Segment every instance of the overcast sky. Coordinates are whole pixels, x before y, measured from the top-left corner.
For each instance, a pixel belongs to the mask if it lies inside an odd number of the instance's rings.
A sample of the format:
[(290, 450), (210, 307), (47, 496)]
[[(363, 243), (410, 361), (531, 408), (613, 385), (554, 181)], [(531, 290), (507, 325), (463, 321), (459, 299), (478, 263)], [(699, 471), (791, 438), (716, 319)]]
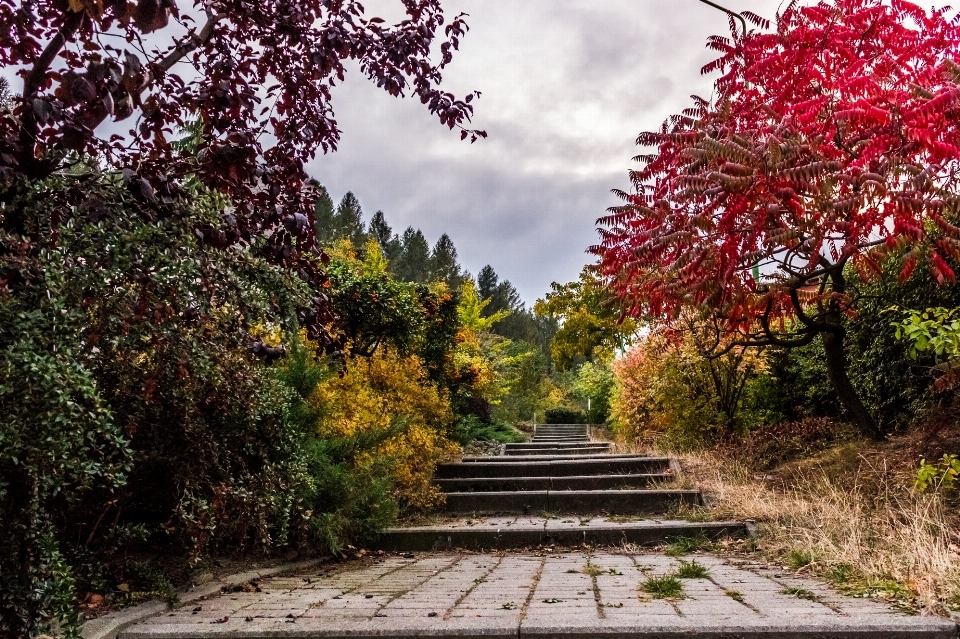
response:
[[(634, 143), (639, 132), (657, 128), (667, 116), (689, 106), (691, 94), (710, 96), (713, 76), (700, 76), (700, 67), (717, 56), (704, 47), (708, 35), (728, 32), (726, 15), (696, 0), (446, 0), (447, 13), (468, 12), (470, 29), (444, 79), (443, 88), (461, 96), (475, 88), (484, 94), (476, 104), (475, 127), (487, 130), (489, 139), (470, 145), (433, 119), (419, 101), (390, 98), (355, 72), (335, 93), (334, 105), (343, 133), (340, 149), (311, 163), (310, 173), (327, 186), (336, 201), (349, 190), (359, 198), (367, 219), (380, 208), (398, 233), (409, 225), (421, 228), (431, 244), (445, 231), (454, 240), (462, 264), (475, 275), (486, 263), (515, 285), (528, 305), (545, 294), (552, 281), (572, 281), (591, 257), (583, 251), (596, 240), (595, 219), (618, 202), (609, 190), (629, 187), (627, 173), (638, 150)], [(780, 0), (727, 0), (732, 10), (751, 10), (772, 20)], [(396, 18), (388, 12), (397, 0), (365, 2), (368, 15)]]

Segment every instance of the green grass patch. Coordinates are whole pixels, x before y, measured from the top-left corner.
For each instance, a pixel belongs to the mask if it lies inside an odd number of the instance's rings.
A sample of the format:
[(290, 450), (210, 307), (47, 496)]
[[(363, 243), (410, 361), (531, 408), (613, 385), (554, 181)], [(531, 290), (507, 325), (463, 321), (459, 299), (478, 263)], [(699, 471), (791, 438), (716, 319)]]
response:
[(715, 549), (715, 544), (708, 538), (705, 535), (701, 534), (694, 537), (677, 537), (671, 543), (667, 545), (664, 551), (668, 556), (680, 556), (696, 552), (709, 551)]
[(709, 578), (709, 569), (694, 560), (689, 562), (680, 560), (680, 565), (675, 574), (679, 579), (694, 579)]
[(653, 577), (649, 578), (640, 584), (640, 589), (644, 592), (650, 595), (655, 599), (674, 599), (683, 597), (683, 586), (681, 580), (675, 575), (669, 574), (659, 577)]
[(729, 589), (725, 591), (725, 595), (731, 598), (739, 603), (744, 603), (744, 599), (742, 594), (738, 590)]
[(501, 443), (517, 443), (527, 441), (527, 437), (517, 429), (504, 421), (492, 420), (485, 422), (474, 416), (468, 416), (460, 418), (453, 428), (453, 438), (464, 445), (474, 441), (489, 441)]
[(851, 581), (854, 575), (852, 567), (847, 564), (842, 563), (830, 566), (825, 575), (829, 580), (837, 584), (845, 584)]
[(798, 569), (803, 568), (813, 563), (814, 559), (813, 555), (809, 552), (800, 550), (791, 550), (787, 557), (787, 565), (795, 570)]
[(800, 599), (811, 600), (811, 601), (816, 600), (816, 595), (811, 591), (797, 587), (788, 587), (781, 591), (782, 594), (794, 596)]
[(595, 577), (604, 573), (604, 569), (589, 562), (588, 562), (581, 571), (588, 576)]

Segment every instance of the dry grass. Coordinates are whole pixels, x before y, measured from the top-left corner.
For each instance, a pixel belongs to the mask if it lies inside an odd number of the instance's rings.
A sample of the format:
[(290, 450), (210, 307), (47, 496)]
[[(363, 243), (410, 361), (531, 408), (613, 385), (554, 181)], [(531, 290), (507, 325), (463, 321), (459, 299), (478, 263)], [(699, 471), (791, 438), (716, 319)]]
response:
[(798, 570), (826, 576), (846, 590), (887, 598), (909, 607), (943, 614), (947, 608), (960, 608), (960, 515), (939, 494), (913, 492), (909, 470), (895, 456), (865, 445), (847, 444), (810, 460), (783, 465), (770, 474), (757, 474), (748, 466), (719, 453), (679, 454), (686, 475), (694, 477), (702, 490), (715, 498), (714, 517), (752, 520), (757, 523), (759, 551)]

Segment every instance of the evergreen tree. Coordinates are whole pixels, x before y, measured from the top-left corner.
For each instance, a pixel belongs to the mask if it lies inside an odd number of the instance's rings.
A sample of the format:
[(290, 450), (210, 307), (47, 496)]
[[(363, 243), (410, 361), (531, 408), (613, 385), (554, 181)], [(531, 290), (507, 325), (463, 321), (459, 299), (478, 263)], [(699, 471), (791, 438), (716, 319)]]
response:
[(477, 278), (477, 286), (478, 294), (481, 299), (490, 299), (499, 282), (499, 279), (492, 266), (488, 264), (481, 269)]
[(436, 243), (430, 257), (430, 264), (431, 280), (436, 281), (442, 281), (447, 283), (451, 290), (458, 290), (463, 280), (462, 270), (457, 260), (457, 252), (453, 242), (445, 232)]
[(400, 250), (399, 254), (392, 264), (392, 271), (398, 278), (404, 281), (424, 283), (430, 281), (430, 248), (422, 232), (409, 226), (405, 231), (400, 241)]
[(382, 211), (377, 211), (373, 216), (369, 224), (368, 231), (368, 235), (377, 241), (381, 250), (388, 261), (392, 262), (400, 255), (401, 245), (398, 235), (394, 234), (390, 225), (386, 222), (385, 217)]
[(321, 194), (315, 205), (315, 228), (317, 240), (321, 245), (329, 245), (335, 238), (335, 211), (334, 204), (326, 188), (320, 186)]
[(505, 310), (512, 313), (522, 311), (523, 304), (519, 294), (508, 280), (500, 281), (492, 266), (487, 265), (478, 273), (477, 288), (481, 299), (489, 299), (490, 303), (486, 308), (485, 313), (490, 314)]
[(355, 248), (362, 249), (366, 241), (366, 235), (362, 218), (362, 209), (358, 200), (352, 192), (348, 192), (343, 197), (337, 208), (334, 218), (335, 239), (346, 238), (350, 239)]

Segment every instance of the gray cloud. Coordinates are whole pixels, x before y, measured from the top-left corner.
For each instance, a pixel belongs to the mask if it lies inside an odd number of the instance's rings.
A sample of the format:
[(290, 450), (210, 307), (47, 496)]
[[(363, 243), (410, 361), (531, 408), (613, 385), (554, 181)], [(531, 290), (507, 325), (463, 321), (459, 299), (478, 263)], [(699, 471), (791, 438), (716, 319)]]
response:
[[(528, 303), (545, 294), (551, 282), (573, 280), (590, 257), (583, 252), (596, 238), (593, 221), (616, 202), (609, 189), (626, 187), (637, 133), (658, 127), (666, 117), (689, 105), (689, 94), (710, 94), (711, 78), (700, 77), (699, 68), (716, 55), (704, 47), (707, 35), (727, 32), (726, 16), (694, 0), (445, 0), (449, 15), (466, 11), (471, 29), (445, 76), (444, 89), (460, 95), (476, 89), (484, 93), (476, 105), (476, 127), (486, 129), (491, 137), (472, 146), (439, 125), (416, 100), (393, 99), (366, 81), (355, 67), (333, 96), (343, 136), (339, 152), (317, 158), (309, 169), (338, 198), (349, 189), (356, 192), (368, 215), (381, 208), (397, 232), (410, 225), (422, 228), (432, 242), (444, 231), (453, 237), (464, 265), (475, 274), (487, 262), (515, 285)], [(749, 9), (772, 19), (780, 0), (727, 0), (735, 10)], [(398, 0), (368, 0), (367, 13), (392, 20), (400, 17)], [(101, 134), (124, 134), (133, 121), (102, 126)], [(4, 69), (15, 89), (21, 83)]]
[[(470, 145), (435, 122), (417, 101), (392, 99), (353, 73), (337, 91), (334, 104), (344, 135), (338, 152), (314, 160), (310, 171), (338, 197), (352, 189), (369, 215), (380, 208), (398, 232), (409, 225), (421, 228), (432, 242), (444, 231), (452, 236), (465, 266), (475, 273), (487, 262), (513, 283), (530, 304), (548, 290), (550, 282), (573, 280), (589, 258), (583, 251), (596, 240), (594, 220), (617, 201), (608, 191), (625, 187), (638, 132), (657, 128), (666, 117), (689, 105), (689, 94), (710, 95), (712, 78), (700, 77), (700, 68), (716, 55), (704, 47), (707, 35), (728, 32), (724, 15), (694, 0), (612, 0), (598, 3), (572, 0), (448, 0), (449, 13), (467, 12), (471, 29), (445, 77), (444, 88), (460, 95), (478, 88), (484, 95), (476, 104), (475, 126), (488, 130), (490, 139)], [(730, 7), (773, 17), (779, 0), (741, 0)], [(368, 3), (368, 13), (389, 9), (390, 0)]]

